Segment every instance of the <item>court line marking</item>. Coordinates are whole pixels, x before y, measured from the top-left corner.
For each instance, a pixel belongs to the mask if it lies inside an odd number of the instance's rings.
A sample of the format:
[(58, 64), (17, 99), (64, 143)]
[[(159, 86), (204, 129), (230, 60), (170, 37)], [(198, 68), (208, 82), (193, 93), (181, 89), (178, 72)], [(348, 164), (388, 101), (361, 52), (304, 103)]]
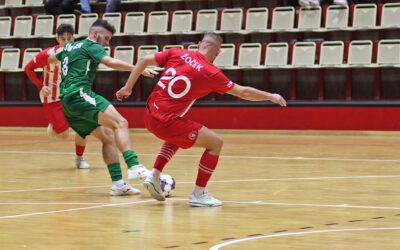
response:
[(218, 250), (224, 247), (235, 244), (247, 241), (262, 239), (280, 237), (284, 237), (298, 235), (312, 234), (329, 233), (343, 232), (364, 231), (383, 231), (396, 230), (400, 230), (400, 227), (388, 227), (384, 228), (355, 228), (337, 229), (325, 230), (294, 232), (286, 233), (282, 233), (267, 235), (258, 236), (252, 237), (248, 237), (240, 239), (233, 240), (222, 243), (213, 246), (208, 250)]
[[(310, 177), (299, 177), (277, 178), (253, 179), (228, 180), (222, 180), (210, 181), (210, 183), (226, 183), (247, 182), (251, 182), (274, 181), (300, 181), (317, 180), (315, 181), (322, 180), (329, 180), (352, 179), (369, 179), (392, 178), (400, 178), (400, 175), (379, 175), (375, 176), (332, 176)], [(67, 187), (41, 188), (12, 190), (0, 190), (0, 193), (28, 192), (43, 191), (59, 190), (74, 189), (83, 189), (100, 188), (109, 187), (109, 185), (96, 185), (94, 186), (89, 186)], [(194, 181), (183, 181), (178, 184), (194, 184)], [(130, 184), (136, 186), (141, 186), (141, 184)]]
[(93, 206), (76, 208), (59, 210), (55, 210), (43, 212), (37, 212), (22, 214), (13, 215), (5, 216), (0, 216), (0, 219), (10, 219), (15, 218), (32, 216), (39, 215), (53, 214), (69, 212), (85, 210), (100, 208), (107, 207), (111, 207), (128, 205), (146, 203), (154, 202), (156, 200), (145, 200), (143, 201), (138, 201), (122, 203), (105, 204)]
[[(342, 161), (365, 162), (377, 162), (382, 163), (380, 162), (395, 163), (400, 163), (400, 159), (370, 159), (348, 158), (322, 157), (308, 157), (294, 156), (290, 157), (278, 156), (255, 156), (225, 155), (221, 155), (220, 158), (237, 159), (258, 159), (281, 160), (293, 160), (326, 161)], [(7, 154), (42, 154), (51, 155), (49, 154), (56, 155), (73, 155), (73, 153), (67, 152), (62, 152), (40, 151), (0, 151), (0, 153)], [(178, 154), (174, 156), (176, 157), (199, 158), (201, 155), (186, 155)], [(154, 157), (158, 154), (153, 154), (144, 153), (139, 156)], [(101, 153), (93, 153), (85, 152), (85, 155), (101, 155)]]

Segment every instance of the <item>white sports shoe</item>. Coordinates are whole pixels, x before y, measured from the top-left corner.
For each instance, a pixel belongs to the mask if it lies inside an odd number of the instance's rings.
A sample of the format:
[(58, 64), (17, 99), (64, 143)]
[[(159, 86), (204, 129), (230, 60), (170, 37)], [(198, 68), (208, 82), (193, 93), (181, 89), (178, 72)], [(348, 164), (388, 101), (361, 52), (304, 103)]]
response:
[(88, 169), (90, 168), (90, 164), (87, 163), (82, 156), (76, 156), (75, 160), (76, 166), (79, 169)]
[(134, 188), (129, 184), (124, 182), (124, 184), (120, 185), (112, 185), (111, 189), (109, 193), (112, 196), (132, 195), (136, 195), (141, 193), (140, 190)]
[(53, 127), (51, 123), (50, 122), (47, 128), (47, 135), (50, 137), (55, 137), (56, 135), (55, 130), (54, 132)]
[(205, 190), (202, 195), (196, 195), (193, 193), (190, 195), (188, 203), (192, 206), (201, 207), (212, 207), (221, 206), (222, 204), (223, 203), (219, 200), (214, 198)]
[(145, 180), (143, 184), (143, 185), (149, 192), (151, 196), (155, 199), (159, 201), (164, 201), (165, 199), (160, 185), (160, 181), (159, 177), (157, 180), (152, 174), (149, 174)]
[(336, 5), (348, 5), (348, 1), (346, 0), (335, 0), (332, 2)]
[(141, 179), (147, 177), (148, 173), (150, 172), (144, 165), (140, 164), (133, 166), (129, 168), (127, 172), (128, 172), (128, 179)]

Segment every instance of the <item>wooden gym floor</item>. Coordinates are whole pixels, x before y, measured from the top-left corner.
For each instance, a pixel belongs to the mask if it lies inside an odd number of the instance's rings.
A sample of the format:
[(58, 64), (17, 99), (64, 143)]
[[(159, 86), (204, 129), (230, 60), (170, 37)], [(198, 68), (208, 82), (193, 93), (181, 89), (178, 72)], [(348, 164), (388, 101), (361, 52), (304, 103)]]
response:
[[(110, 182), (108, 173), (102, 160), (100, 143), (93, 138), (89, 139), (85, 157), (92, 166), (90, 170), (78, 170), (73, 166), (74, 152), (73, 135), (65, 142), (46, 137), (45, 128), (33, 129), (1, 128), (0, 136), (0, 249), (229, 249), (367, 249), (392, 250), (400, 248), (400, 133), (390, 132), (327, 132), (275, 131), (219, 131), (225, 142), (219, 165), (207, 189), (216, 197), (224, 201), (224, 206), (213, 208), (194, 208), (187, 205), (187, 198), (192, 189), (202, 149), (180, 150), (164, 171), (176, 179), (177, 187), (172, 196), (164, 202), (158, 202), (150, 198), (139, 182), (134, 182), (143, 192), (141, 196), (127, 197), (108, 197)], [(142, 162), (150, 168), (162, 143), (144, 130), (135, 130), (131, 132), (132, 143)], [(123, 164), (123, 174), (126, 175), (126, 168)]]

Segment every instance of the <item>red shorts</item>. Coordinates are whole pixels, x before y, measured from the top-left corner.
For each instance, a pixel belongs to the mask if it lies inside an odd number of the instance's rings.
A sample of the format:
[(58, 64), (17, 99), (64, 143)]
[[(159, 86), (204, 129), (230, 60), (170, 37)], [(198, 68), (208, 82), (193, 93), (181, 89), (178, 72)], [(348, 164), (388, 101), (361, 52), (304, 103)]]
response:
[(69, 124), (64, 114), (61, 101), (56, 101), (58, 102), (48, 103), (44, 103), (43, 106), (45, 115), (49, 123), (51, 123), (53, 127), (53, 129), (57, 134), (61, 133), (65, 131), (69, 128)]
[(175, 119), (165, 122), (163, 122), (153, 117), (147, 108), (144, 115), (144, 121), (145, 125), (148, 130), (159, 138), (163, 140), (168, 143), (175, 145), (181, 148), (186, 149), (192, 147), (196, 141), (198, 136), (199, 131), (203, 125), (185, 118), (179, 117)]

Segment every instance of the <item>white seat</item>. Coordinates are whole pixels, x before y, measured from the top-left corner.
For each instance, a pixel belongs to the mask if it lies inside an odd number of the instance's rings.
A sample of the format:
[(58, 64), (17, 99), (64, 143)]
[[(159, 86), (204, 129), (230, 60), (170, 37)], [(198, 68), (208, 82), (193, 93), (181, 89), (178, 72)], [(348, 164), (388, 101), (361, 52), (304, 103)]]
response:
[(11, 48), (7, 49), (3, 49), (2, 54), (0, 66), (0, 70), (3, 71), (12, 71), (17, 70), (19, 69), (20, 53), (20, 49), (16, 48)]
[(341, 41), (326, 41), (321, 44), (320, 58), (319, 63), (322, 66), (338, 65), (342, 65), (343, 63), (344, 49), (344, 43)]
[(24, 52), (22, 64), (22, 68), (24, 68), (29, 61), (33, 58), (39, 53), (43, 50), (40, 48), (26, 48)]
[(203, 9), (198, 11), (197, 15), (197, 19), (195, 31), (201, 32), (210, 31), (214, 31), (217, 29), (217, 25), (218, 13), (216, 9)]
[(134, 56), (135, 50), (133, 46), (116, 46), (114, 50), (114, 58), (121, 60), (125, 62), (133, 65), (134, 61)]
[(262, 47), (260, 43), (245, 43), (240, 45), (238, 59), (238, 66), (241, 67), (251, 67), (260, 66), (261, 58), (261, 49)]
[(316, 44), (313, 42), (296, 42), (293, 48), (293, 52), (292, 65), (295, 66), (299, 67), (304, 66), (311, 66), (315, 64)]
[(216, 58), (213, 63), (218, 67), (232, 67), (234, 64), (235, 49), (235, 45), (233, 44), (222, 44), (221, 47), (221, 51), (219, 55)]
[(267, 8), (250, 8), (247, 10), (246, 17), (246, 21), (245, 30), (249, 31), (254, 30), (265, 30), (267, 29), (268, 21), (268, 13), (269, 13)]
[(265, 66), (271, 67), (282, 66), (286, 66), (288, 61), (288, 56), (289, 48), (288, 43), (269, 43), (267, 45), (265, 59)]
[(242, 25), (243, 13), (242, 9), (225, 9), (222, 11), (221, 20), (221, 31), (238, 31), (242, 29)]
[(343, 29), (348, 27), (349, 11), (349, 7), (346, 5), (329, 5), (327, 9), (326, 15), (325, 26), (328, 29)]
[(300, 8), (299, 14), (298, 27), (300, 29), (306, 29), (310, 30), (315, 29), (319, 29), (321, 26), (321, 8), (319, 5), (318, 7), (314, 7), (309, 9), (307, 8)]
[(119, 34), (121, 29), (121, 19), (122, 21), (121, 13), (105, 13), (103, 16), (103, 20), (106, 20), (115, 27), (116, 31), (116, 34)]
[(400, 17), (399, 19), (400, 13), (400, 3), (387, 3), (383, 5), (382, 12), (381, 26), (384, 27), (399, 27), (400, 25)]
[(373, 28), (376, 26), (377, 10), (377, 5), (375, 4), (357, 4), (354, 6), (353, 23), (353, 27), (358, 29), (363, 28)]
[(5, 0), (4, 6), (7, 7), (18, 7), (23, 6), (23, 1), (21, 0)]
[(3, 38), (10, 37), (11, 32), (11, 28), (12, 18), (9, 16), (2, 16), (4, 17), (0, 17), (0, 38)]
[(51, 15), (38, 15), (36, 18), (34, 36), (39, 37), (52, 36), (53, 34), (54, 21), (54, 17)]
[(187, 49), (190, 51), (194, 51), (198, 50), (198, 44), (190, 44)]
[(166, 45), (164, 46), (163, 47), (163, 51), (165, 51), (172, 48), (178, 48), (182, 49), (185, 47), (182, 45)]
[(382, 65), (383, 64), (389, 65), (400, 64), (400, 39), (395, 39), (397, 40), (383, 40), (379, 41), (378, 48), (377, 63)]
[(76, 16), (73, 14), (62, 14), (57, 17), (57, 27), (61, 24), (63, 23), (71, 25), (74, 29), (75, 33), (76, 31)]
[(43, 0), (25, 0), (25, 6), (43, 6), (44, 4), (43, 5)]
[(292, 30), (294, 26), (295, 10), (293, 7), (277, 7), (273, 9), (273, 14), (271, 28), (273, 30)]
[(348, 64), (351, 65), (370, 65), (372, 60), (372, 57), (373, 45), (372, 41), (366, 40), (358, 40), (354, 41), (351, 41), (350, 43), (348, 59)]
[[(101, 71), (107, 71), (112, 70), (112, 69), (108, 67), (104, 64), (100, 63), (98, 66), (98, 70)], [(104, 47), (105, 51), (108, 56), (110, 56), (111, 52), (111, 51), (110, 47)]]
[(158, 33), (163, 33), (167, 32), (168, 27), (169, 13), (166, 11), (152, 11), (154, 12), (150, 12), (148, 20), (147, 32)]
[(83, 36), (84, 36), (88, 35), (90, 27), (98, 18), (98, 14), (96, 13), (92, 13), (88, 14), (82, 14), (79, 19), (78, 34), (78, 35)]
[(29, 37), (31, 36), (32, 28), (32, 24), (33, 20), (32, 16), (17, 16), (15, 20), (14, 27), (14, 31), (13, 36), (16, 37)]
[(137, 59), (139, 59), (145, 56), (154, 54), (158, 52), (159, 51), (159, 47), (156, 45), (141, 45), (143, 46), (139, 46), (138, 51)]
[(126, 34), (143, 33), (144, 31), (145, 17), (145, 13), (143, 12), (128, 12), (125, 17), (124, 27), (124, 31), (122, 31)]
[(193, 16), (193, 12), (190, 10), (179, 10), (173, 12), (171, 28), (172, 33), (173, 32), (188, 32), (192, 30)]

